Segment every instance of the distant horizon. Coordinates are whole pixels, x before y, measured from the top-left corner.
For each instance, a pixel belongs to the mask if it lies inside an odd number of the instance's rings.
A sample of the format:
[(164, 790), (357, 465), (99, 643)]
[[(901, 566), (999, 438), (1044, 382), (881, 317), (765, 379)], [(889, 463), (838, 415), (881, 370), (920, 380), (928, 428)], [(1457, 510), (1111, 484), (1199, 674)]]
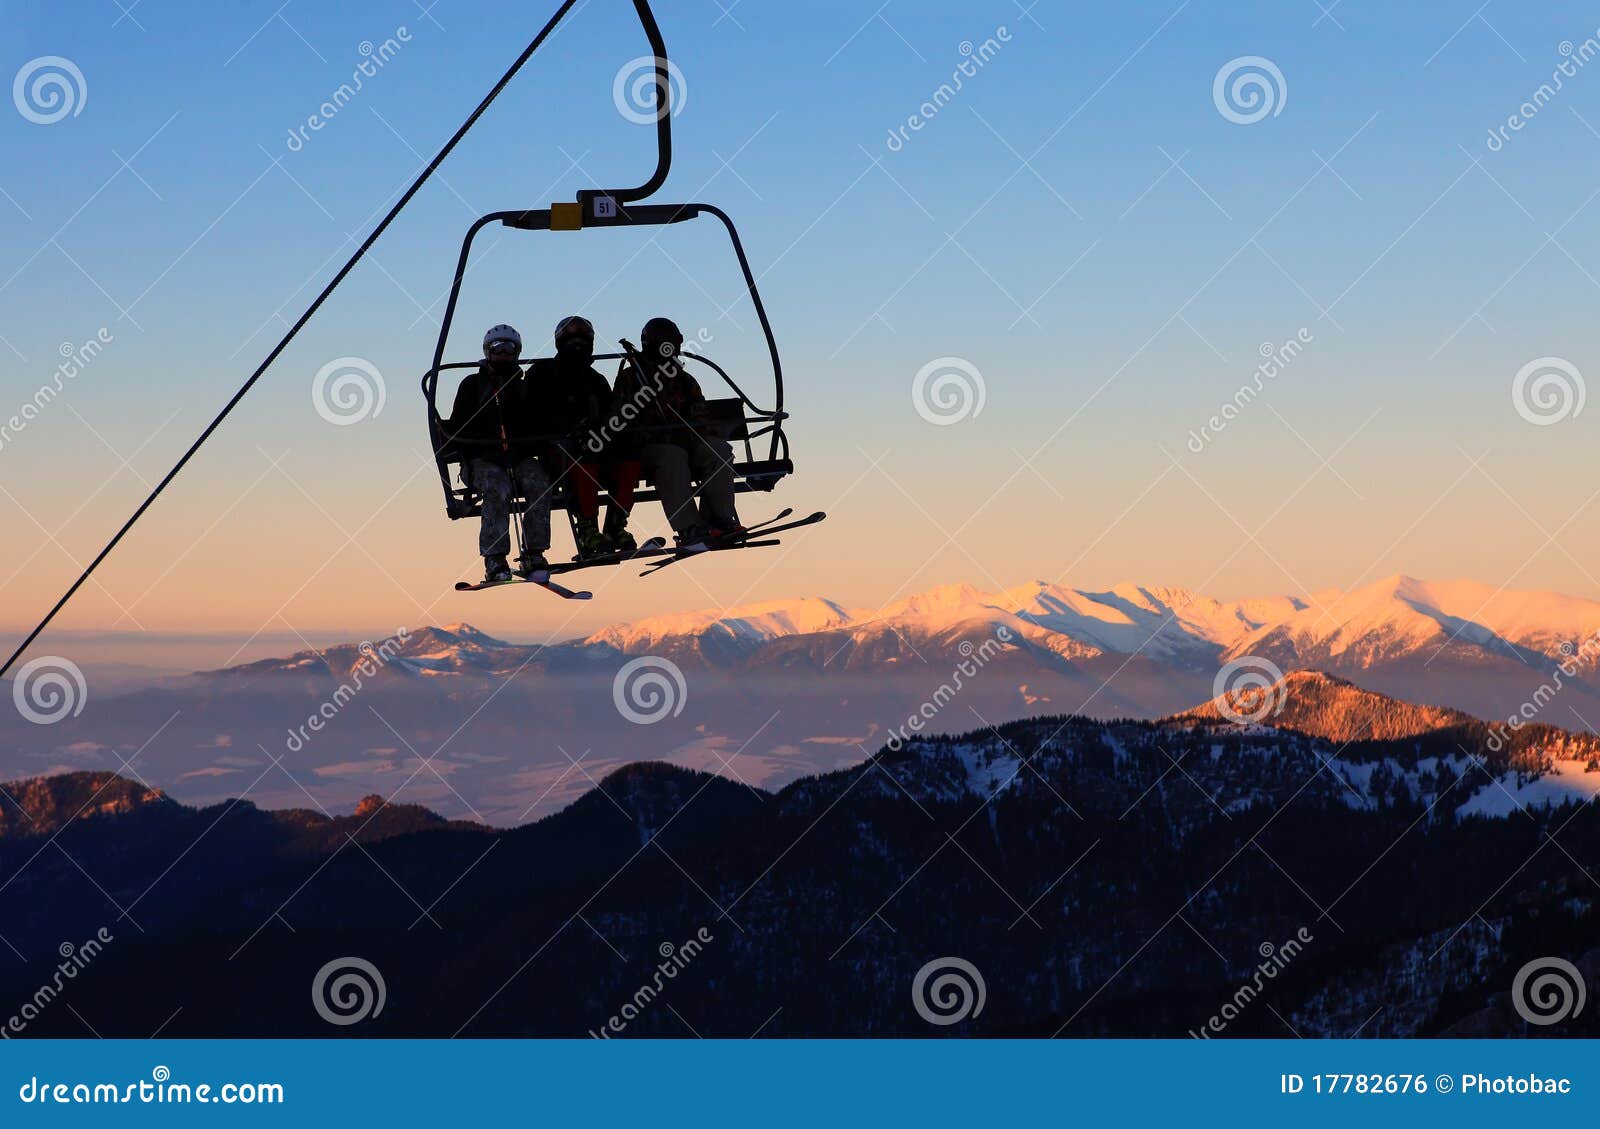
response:
[[(1074, 585), (1035, 578), (993, 589), (959, 580), (935, 584), (882, 603), (853, 604), (819, 593), (773, 597), (724, 608), (709, 606), (689, 607), (642, 616), (616, 619), (589, 630), (554, 630), (542, 636), (519, 630), (501, 630), (493, 624), (492, 608), (482, 616), (364, 627), (326, 627), (303, 632), (279, 631), (258, 633), (245, 644), (239, 632), (57, 630), (49, 635), (65, 644), (55, 650), (72, 652), (63, 656), (85, 664), (123, 664), (168, 673), (199, 673), (344, 644), (388, 638), (401, 631), (468, 627), (505, 642), (523, 646), (551, 645), (584, 640), (606, 630), (680, 617), (712, 614), (731, 619), (756, 608), (812, 601), (829, 602), (857, 616), (873, 616), (892, 606), (934, 592), (969, 587), (983, 595), (998, 595), (1039, 584), (1069, 589), (1087, 595), (1114, 593), (1120, 588), (1135, 587), (1150, 591), (1180, 591), (1224, 604), (1273, 599), (1304, 601), (1304, 596), (1282, 591), (1221, 595), (1180, 585), (1124, 580), (1106, 587)], [(1374, 578), (1352, 588), (1320, 588), (1313, 595), (1335, 592), (1346, 595), (1402, 579), (1428, 585), (1470, 584), (1489, 589), (1496, 595), (1542, 595), (1600, 605), (1600, 598), (1543, 588), (1501, 587), (1470, 576), (1430, 578), (1403, 572)], [(205, 654), (244, 645), (232, 662), (197, 666), (175, 660), (139, 662), (115, 653), (148, 651)], [(41, 641), (34, 653), (52, 653)], [(85, 653), (85, 648), (103, 648), (107, 653)]]

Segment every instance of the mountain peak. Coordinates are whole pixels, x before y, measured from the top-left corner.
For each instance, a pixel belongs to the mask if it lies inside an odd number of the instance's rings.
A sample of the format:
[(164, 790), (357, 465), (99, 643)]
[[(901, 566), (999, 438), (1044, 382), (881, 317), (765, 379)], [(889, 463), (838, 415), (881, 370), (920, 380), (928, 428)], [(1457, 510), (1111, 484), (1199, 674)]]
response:
[(442, 626), (423, 626), (407, 631), (407, 640), (426, 639), (452, 639), (472, 645), (491, 647), (503, 647), (509, 644), (465, 622), (456, 622)]
[(1160, 605), (1177, 609), (1182, 609), (1195, 602), (1197, 597), (1191, 590), (1182, 587), (1159, 585), (1142, 585), (1123, 581), (1112, 588), (1111, 593), (1131, 602), (1147, 606)]
[(846, 626), (855, 621), (855, 615), (834, 601), (819, 596), (766, 601), (732, 608), (661, 615), (610, 627), (583, 639), (584, 644), (605, 644), (627, 653), (650, 649), (665, 642), (693, 637), (713, 637), (725, 642), (754, 644), (793, 635), (811, 634)]
[(462, 639), (490, 645), (505, 645), (504, 642), (486, 633), (467, 622), (462, 621), (449, 624), (437, 629), (444, 633), (456, 636)]
[(1266, 688), (1253, 685), (1240, 689), (1229, 689), (1211, 701), (1167, 720), (1181, 725), (1204, 724), (1252, 724), (1294, 731), (1340, 743), (1364, 740), (1401, 740), (1448, 727), (1474, 724), (1477, 719), (1454, 709), (1409, 703), (1366, 689), (1324, 671), (1294, 670)]
[(1360, 693), (1369, 693), (1359, 689), (1353, 682), (1321, 670), (1306, 669), (1291, 671), (1281, 681), (1281, 685), (1291, 689), (1309, 689), (1342, 687), (1353, 689)]
[(886, 606), (877, 613), (875, 618), (893, 619), (909, 616), (948, 614), (953, 611), (971, 609), (986, 605), (990, 600), (989, 596), (969, 583), (963, 582), (942, 585), (904, 598)]
[(147, 807), (172, 803), (164, 792), (138, 784), (110, 772), (70, 772), (9, 782), (0, 786), (7, 802), (0, 805), (0, 838), (15, 835), (51, 835), (71, 821), (130, 813)]

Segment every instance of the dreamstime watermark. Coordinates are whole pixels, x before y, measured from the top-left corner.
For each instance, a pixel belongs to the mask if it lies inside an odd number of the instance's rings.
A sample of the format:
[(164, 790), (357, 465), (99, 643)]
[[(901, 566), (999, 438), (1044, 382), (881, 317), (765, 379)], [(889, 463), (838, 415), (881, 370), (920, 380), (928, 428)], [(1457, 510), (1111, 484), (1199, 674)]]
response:
[(902, 151), (911, 138), (911, 133), (923, 130), (948, 106), (965, 87), (965, 80), (973, 78), (1011, 42), (1013, 37), (1007, 26), (1000, 25), (993, 34), (978, 45), (969, 40), (961, 41), (958, 50), (963, 59), (953, 70), (949, 81), (941, 84), (900, 126), (888, 129), (886, 146), (892, 154)]
[(1270, 116), (1275, 117), (1282, 113), (1288, 97), (1287, 81), (1279, 68), (1270, 58), (1251, 55), (1233, 58), (1216, 73), (1213, 85), (1213, 101), (1218, 111), (1226, 120), (1239, 125), (1255, 124)]
[(386, 1002), (386, 983), (380, 971), (370, 962), (360, 957), (341, 957), (328, 962), (319, 969), (312, 982), (311, 997), (315, 1011), (324, 1021), (337, 1026), (350, 1026), (380, 1015)]
[(1547, 356), (1530, 361), (1517, 372), (1512, 382), (1512, 400), (1516, 411), (1524, 420), (1537, 426), (1551, 426), (1578, 417), (1586, 404), (1586, 382), (1576, 366), (1561, 357)]
[(386, 403), (386, 384), (381, 373), (375, 365), (363, 358), (348, 356), (335, 359), (322, 367), (313, 378), (311, 390), (313, 406), (321, 418), (336, 426), (350, 426), (378, 417)]
[[(583, 444), (591, 454), (602, 454), (610, 442), (625, 431), (649, 409), (664, 390), (668, 379), (674, 379), (684, 371), (682, 364), (663, 356), (663, 363), (645, 373), (640, 360), (624, 362), (636, 365), (637, 387), (616, 407), (599, 428), (591, 429)], [(691, 343), (699, 350), (716, 339), (710, 330), (703, 328), (685, 341), (686, 345)]]
[(688, 85), (680, 68), (670, 60), (665, 61), (667, 76), (665, 89), (659, 78), (657, 57), (648, 55), (629, 60), (615, 75), (613, 87), (613, 101), (619, 113), (627, 120), (635, 124), (652, 124), (658, 122), (670, 106), (671, 115), (675, 117), (681, 114), (687, 103)]
[(13, 84), (13, 100), (16, 108), (24, 119), (36, 125), (52, 125), (81, 114), (86, 106), (88, 95), (88, 84), (82, 71), (72, 60), (59, 56), (42, 56), (29, 61), (18, 71)]
[(1489, 129), (1486, 144), (1489, 151), (1496, 153), (1502, 151), (1511, 139), (1510, 134), (1520, 132), (1551, 103), (1564, 88), (1564, 80), (1575, 77), (1586, 64), (1600, 54), (1600, 30), (1575, 47), (1571, 40), (1561, 41), (1557, 51), (1563, 58), (1552, 73), (1550, 80), (1540, 85), (1529, 99), (1524, 101), (1501, 125)]
[(43, 656), (27, 663), (18, 670), (12, 686), (13, 702), (21, 716), (37, 725), (47, 726), (82, 715), (87, 703), (88, 693), (87, 682), (82, 670), (71, 660), (58, 656)]
[(715, 938), (709, 927), (701, 926), (693, 937), (678, 945), (662, 941), (657, 950), (661, 959), (649, 981), (639, 987), (628, 1000), (597, 1030), (590, 1030), (590, 1037), (597, 1039), (608, 1039), (614, 1034), (620, 1034), (654, 1001), (661, 995), (667, 984), (690, 965)]
[(948, 426), (976, 418), (982, 412), (987, 400), (986, 383), (980, 371), (972, 362), (960, 357), (946, 356), (929, 361), (915, 374), (911, 387), (912, 401), (917, 414), (926, 421), (938, 426)]
[(114, 335), (103, 326), (94, 336), (79, 344), (63, 341), (58, 350), (61, 360), (52, 375), (18, 411), (0, 424), (0, 451), (10, 444), (62, 394), (68, 382), (74, 380), (88, 368), (114, 340)]
[(1283, 670), (1269, 660), (1256, 656), (1243, 656), (1224, 665), (1214, 678), (1213, 697), (1219, 713), (1223, 718), (1238, 724), (1258, 724), (1282, 711), (1286, 698)]
[(669, 659), (655, 656), (645, 656), (631, 660), (619, 669), (613, 680), (613, 702), (620, 716), (637, 725), (652, 725), (667, 718), (681, 715), (687, 703), (687, 682), (681, 669)]
[(1504, 722), (1496, 724), (1487, 743), (1491, 751), (1499, 752), (1509, 744), (1514, 733), (1533, 721), (1555, 696), (1565, 689), (1569, 681), (1576, 679), (1585, 668), (1600, 665), (1600, 632), (1576, 644), (1563, 641), (1559, 648), (1562, 658), (1555, 670)]
[(404, 646), (408, 639), (408, 630), (401, 626), (394, 635), (376, 646), (369, 641), (361, 643), (358, 649), (363, 658), (352, 668), (350, 674), (301, 726), (289, 730), (285, 746), (290, 753), (298, 753), (310, 743), (312, 736), (321, 732), (363, 688), (368, 680), (376, 676)]
[(924, 1021), (937, 1026), (950, 1026), (980, 1015), (986, 1002), (986, 983), (980, 971), (970, 962), (958, 957), (949, 956), (936, 958), (923, 965), (915, 975), (911, 989), (913, 1007)]
[(1308, 328), (1301, 327), (1292, 337), (1277, 345), (1267, 341), (1261, 344), (1258, 351), (1262, 359), (1249, 380), (1238, 389), (1232, 398), (1224, 402), (1199, 430), (1190, 429), (1186, 445), (1192, 453), (1198, 454), (1262, 395), (1268, 382), (1277, 379), (1304, 351), (1305, 347), (1314, 341), (1314, 336)]
[(1572, 963), (1559, 957), (1543, 957), (1524, 964), (1515, 975), (1511, 991), (1512, 1003), (1519, 1016), (1528, 1023), (1538, 1026), (1550, 1026), (1580, 1015), (1586, 1003), (1587, 987), (1581, 971)]
[(281, 1083), (260, 1082), (194, 1083), (171, 1082), (171, 1069), (159, 1064), (151, 1072), (151, 1078), (125, 1084), (102, 1082), (88, 1083), (52, 1082), (33, 1076), (18, 1089), (19, 1100), (28, 1104), (176, 1104), (284, 1104), (285, 1088)]
[(292, 153), (300, 153), (311, 140), (311, 134), (320, 132), (346, 108), (364, 88), (365, 80), (373, 78), (400, 53), (404, 45), (411, 42), (412, 34), (406, 26), (399, 26), (393, 35), (376, 46), (370, 41), (363, 41), (357, 49), (363, 60), (355, 67), (349, 82), (343, 83), (303, 123), (288, 131), (287, 148)]
[(107, 927), (101, 927), (94, 936), (78, 946), (64, 941), (57, 950), (61, 959), (49, 981), (41, 985), (6, 1022), (0, 1029), (0, 1038), (9, 1039), (14, 1035), (23, 1033), (65, 989), (114, 939), (113, 935)]
[(905, 724), (891, 732), (887, 742), (888, 749), (897, 751), (930, 723), (1013, 639), (1011, 630), (1003, 625), (996, 628), (994, 636), (977, 645), (965, 640), (959, 644), (958, 650), (964, 659), (952, 670), (950, 678), (939, 686), (932, 695), (907, 717)]
[(1190, 1037), (1200, 1039), (1222, 1033), (1264, 990), (1267, 984), (1278, 976), (1315, 938), (1307, 927), (1301, 926), (1294, 936), (1279, 946), (1267, 940), (1257, 948), (1261, 958), (1249, 980), (1239, 986), (1227, 1002), (1197, 1030), (1191, 1029)]

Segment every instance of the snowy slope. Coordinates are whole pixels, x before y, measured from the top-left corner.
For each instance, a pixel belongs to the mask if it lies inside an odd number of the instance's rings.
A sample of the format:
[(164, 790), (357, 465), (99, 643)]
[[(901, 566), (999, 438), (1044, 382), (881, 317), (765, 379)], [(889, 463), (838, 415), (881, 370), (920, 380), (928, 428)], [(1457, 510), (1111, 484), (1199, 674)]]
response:
[(736, 642), (746, 648), (780, 639), (832, 632), (845, 633), (854, 646), (870, 650), (874, 641), (888, 636), (912, 643), (978, 637), (1003, 625), (1043, 650), (1067, 659), (1136, 654), (1157, 661), (1202, 667), (1248, 654), (1269, 658), (1285, 670), (1314, 667), (1349, 671), (1409, 660), (1427, 663), (1440, 656), (1551, 665), (1600, 635), (1600, 603), (1546, 592), (1501, 591), (1474, 581), (1432, 582), (1397, 576), (1349, 591), (1329, 590), (1306, 597), (1273, 596), (1223, 601), (1175, 587), (1120, 584), (1107, 591), (1093, 591), (1040, 580), (992, 593), (967, 584), (945, 585), (907, 596), (877, 609), (849, 609), (829, 599), (813, 598), (774, 601), (726, 610), (660, 616), (596, 633), (583, 642), (606, 644), (626, 653), (642, 653), (694, 639)]
[(1125, 584), (1098, 594), (1040, 580), (993, 594), (967, 584), (947, 585), (910, 595), (877, 609), (850, 610), (833, 601), (817, 598), (774, 601), (725, 610), (666, 615), (605, 629), (582, 641), (587, 644), (604, 644), (630, 654), (683, 645), (685, 640), (727, 637), (748, 644), (824, 632), (843, 632), (856, 647), (866, 647), (881, 637), (891, 636), (915, 643), (978, 639), (1004, 626), (1016, 636), (1048, 652), (1067, 659), (1139, 654), (1155, 660), (1209, 664), (1221, 651), (1267, 623), (1281, 620), (1306, 606), (1287, 596), (1222, 603), (1181, 589)]
[(1483, 786), (1458, 811), (1458, 816), (1476, 815), (1502, 817), (1530, 808), (1592, 802), (1600, 792), (1600, 771), (1588, 771), (1588, 762), (1577, 760), (1557, 760), (1551, 771), (1535, 777), (1510, 772)]
[(634, 623), (611, 626), (584, 639), (585, 644), (610, 646), (626, 653), (647, 652), (664, 641), (689, 636), (722, 635), (747, 643), (757, 643), (787, 636), (820, 632), (847, 625), (857, 617), (831, 600), (817, 597), (763, 602), (723, 611), (700, 611), (654, 617)]
[(1561, 660), (1564, 646), (1580, 650), (1600, 633), (1600, 603), (1544, 592), (1502, 591), (1474, 581), (1429, 582), (1398, 575), (1352, 591), (1320, 594), (1316, 604), (1264, 625), (1232, 644), (1227, 656), (1262, 655), (1289, 666), (1328, 666), (1353, 670), (1414, 658), (1427, 662), (1442, 654), (1458, 657)]
[[(595, 668), (623, 655), (659, 655), (687, 665), (754, 670), (904, 670), (956, 662), (1005, 629), (1007, 662), (1020, 680), (1031, 679), (1030, 666), (1067, 674), (1075, 664), (1116, 663), (1158, 678), (1175, 669), (1190, 678), (1212, 675), (1223, 663), (1246, 655), (1267, 660), (1284, 672), (1314, 668), (1340, 674), (1399, 698), (1453, 705), (1487, 718), (1517, 707), (1557, 665), (1575, 653), (1582, 677), (1593, 680), (1600, 651), (1600, 603), (1546, 592), (1501, 591), (1473, 581), (1433, 582), (1397, 576), (1355, 590), (1222, 601), (1176, 587), (1122, 584), (1101, 592), (1039, 580), (992, 593), (967, 584), (946, 585), (900, 598), (877, 609), (854, 609), (822, 596), (774, 600), (726, 609), (677, 613), (616, 625), (554, 647), (534, 647), (501, 641), (465, 624), (413, 630), (386, 673), (438, 679), (461, 675)], [(354, 645), (345, 645), (237, 668), (247, 673), (345, 677), (364, 658)], [(1562, 702), (1584, 705), (1580, 695)]]

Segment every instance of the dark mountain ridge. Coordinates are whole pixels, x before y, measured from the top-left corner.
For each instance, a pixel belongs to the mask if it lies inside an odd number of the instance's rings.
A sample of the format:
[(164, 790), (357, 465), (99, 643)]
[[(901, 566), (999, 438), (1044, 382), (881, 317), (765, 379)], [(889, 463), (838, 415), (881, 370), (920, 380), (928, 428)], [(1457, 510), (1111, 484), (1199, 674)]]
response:
[[(1256, 970), (1264, 946), (1312, 936), (1259, 1002), (1229, 1022), (1225, 1034), (1390, 1035), (1524, 1030), (1505, 998), (1520, 963), (1552, 952), (1580, 960), (1600, 943), (1591, 872), (1600, 860), (1600, 821), (1588, 802), (1531, 804), (1510, 819), (1468, 815), (1468, 799), (1500, 785), (1506, 759), (1426, 755), (1426, 734), (1364, 743), (1365, 761), (1320, 736), (1254, 726), (1097, 721), (1071, 716), (1032, 719), (961, 736), (916, 740), (847, 770), (803, 778), (774, 793), (715, 776), (647, 762), (616, 770), (564, 811), (506, 832), (444, 821), (412, 807), (374, 803), (355, 816), (260, 811), (244, 801), (195, 810), (105, 776), (6, 785), (9, 798), (55, 825), (49, 837), (13, 826), (0, 840), (0, 921), (23, 960), (0, 972), (0, 1013), (29, 999), (59, 945), (109, 925), (117, 940), (71, 988), (73, 1009), (49, 1008), (29, 1034), (83, 1034), (80, 1017), (105, 1036), (257, 1034), (579, 1035), (602, 1026), (651, 979), (668, 946), (711, 936), (653, 1004), (636, 1008), (625, 1033), (665, 1035), (986, 1034), (1182, 1034), (1206, 1023)], [(314, 1012), (307, 990), (319, 967), (349, 954), (373, 962), (387, 982), (386, 1010), (357, 1028), (331, 1028)], [(920, 966), (947, 953), (971, 962), (988, 981), (985, 1011), (949, 1029), (929, 1026), (911, 1005), (910, 986)], [(63, 821), (60, 812), (106, 796), (121, 797)], [(1556, 1033), (1594, 1032), (1592, 1010)]]

